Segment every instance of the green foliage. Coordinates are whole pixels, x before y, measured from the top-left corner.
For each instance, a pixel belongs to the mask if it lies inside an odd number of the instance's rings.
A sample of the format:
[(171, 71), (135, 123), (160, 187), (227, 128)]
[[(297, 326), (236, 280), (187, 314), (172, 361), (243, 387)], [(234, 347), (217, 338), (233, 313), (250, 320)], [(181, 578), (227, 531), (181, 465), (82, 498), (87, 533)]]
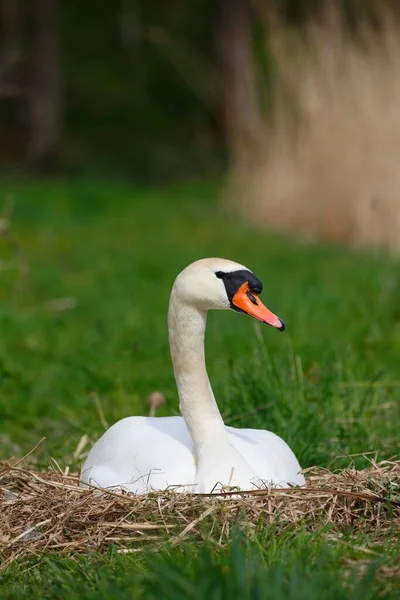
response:
[[(63, 466), (78, 467), (71, 457), (83, 433), (93, 440), (104, 430), (91, 392), (96, 393), (108, 424), (127, 415), (147, 413), (146, 396), (156, 388), (164, 392), (168, 401), (159, 414), (177, 414), (178, 404), (169, 356), (166, 317), (170, 289), (177, 273), (191, 261), (204, 256), (225, 256), (247, 265), (264, 281), (263, 301), (286, 321), (287, 329), (283, 335), (238, 314), (219, 312), (210, 314), (207, 336), (207, 357), (210, 379), (227, 424), (267, 428), (283, 436), (295, 450), (303, 467), (349, 464), (351, 454), (376, 452), (380, 460), (398, 453), (400, 325), (400, 264), (383, 255), (363, 255), (329, 247), (307, 247), (250, 229), (221, 211), (215, 203), (218, 186), (206, 185), (147, 190), (85, 181), (28, 184), (3, 183), (1, 192), (15, 198), (9, 234), (0, 237), (0, 412), (2, 416), (0, 455), (4, 457), (26, 453), (43, 435), (48, 439), (35, 453), (43, 466), (51, 455)], [(89, 556), (63, 560), (52, 555), (30, 565), (14, 565), (3, 576), (2, 597), (73, 598), (275, 598), (360, 598), (391, 597), (396, 578), (383, 575), (394, 561), (399, 549), (391, 539), (381, 548), (367, 538), (341, 540), (327, 533), (275, 536), (274, 530), (258, 531), (254, 543), (238, 537), (227, 549), (187, 544), (182, 548), (123, 556)], [(355, 457), (356, 466), (366, 466), (366, 458)]]
[[(393, 557), (376, 555), (372, 561), (362, 562), (353, 561), (345, 554), (359, 558), (363, 555), (354, 551), (350, 553), (341, 545), (329, 546), (322, 536), (299, 532), (296, 537), (284, 536), (277, 543), (271, 534), (260, 545), (234, 534), (231, 545), (221, 550), (207, 544), (202, 547), (193, 545), (173, 550), (166, 548), (157, 554), (145, 552), (137, 555), (123, 557), (111, 551), (107, 556), (84, 557), (78, 556), (73, 559), (61, 559), (51, 555), (23, 572), (18, 566), (9, 570), (3, 580), (4, 598), (50, 599), (56, 597), (117, 600), (137, 598), (174, 600), (181, 597), (189, 600), (218, 599), (268, 600), (317, 600), (321, 599), (340, 600), (351, 597), (355, 600), (368, 600), (376, 598), (395, 598), (399, 589), (394, 580), (391, 584), (379, 574), (393, 562)], [(26, 587), (16, 582), (22, 577)]]

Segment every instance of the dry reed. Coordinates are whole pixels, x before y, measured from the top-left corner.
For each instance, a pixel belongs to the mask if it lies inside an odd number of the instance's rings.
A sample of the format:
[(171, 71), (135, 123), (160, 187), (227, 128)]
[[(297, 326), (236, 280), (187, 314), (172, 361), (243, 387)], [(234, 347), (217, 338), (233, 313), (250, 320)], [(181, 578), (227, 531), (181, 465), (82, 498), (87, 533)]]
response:
[(257, 150), (234, 164), (228, 194), (229, 202), (239, 208), (241, 214), (268, 228), (290, 232), (306, 239), (345, 243), (358, 246), (384, 247), (395, 252), (400, 250), (400, 29), (396, 20), (383, 18), (379, 29), (366, 28), (355, 38), (338, 19), (336, 28), (329, 37), (321, 25), (314, 25), (301, 34), (292, 34), (276, 23), (268, 39), (268, 51), (274, 58), (277, 73), (273, 85), (273, 116), (260, 131)]
[(307, 488), (260, 490), (245, 493), (229, 492), (211, 496), (162, 492), (139, 496), (111, 493), (101, 497), (92, 489), (78, 488), (78, 478), (54, 469), (45, 472), (37, 472), (22, 467), (21, 461), (13, 465), (8, 462), (0, 462), (0, 564), (3, 569), (14, 561), (29, 557), (38, 557), (47, 550), (65, 555), (92, 550), (103, 550), (114, 544), (121, 553), (140, 551), (147, 543), (177, 545), (189, 538), (199, 540), (212, 539), (221, 546), (227, 541), (233, 526), (238, 525), (251, 537), (260, 526), (274, 526), (277, 532), (303, 526), (312, 531), (330, 523), (330, 534), (340, 535), (341, 531), (349, 527), (356, 532), (374, 533), (375, 539), (381, 539), (389, 533), (400, 532), (400, 461), (372, 463), (370, 468), (360, 471), (350, 468), (337, 474), (316, 468), (307, 470)]

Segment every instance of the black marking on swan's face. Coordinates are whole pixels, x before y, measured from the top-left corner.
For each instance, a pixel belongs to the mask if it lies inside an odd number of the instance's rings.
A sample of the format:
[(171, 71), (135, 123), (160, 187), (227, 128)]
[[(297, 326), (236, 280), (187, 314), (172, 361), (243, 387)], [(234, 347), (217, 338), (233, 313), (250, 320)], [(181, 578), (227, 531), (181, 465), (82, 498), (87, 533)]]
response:
[(244, 269), (236, 271), (226, 272), (218, 271), (215, 273), (216, 277), (223, 280), (225, 288), (231, 308), (239, 312), (243, 312), (234, 305), (232, 301), (235, 294), (243, 284), (247, 282), (249, 286), (249, 291), (247, 295), (253, 304), (257, 305), (257, 300), (251, 292), (255, 294), (261, 294), (263, 287), (261, 281), (250, 271)]

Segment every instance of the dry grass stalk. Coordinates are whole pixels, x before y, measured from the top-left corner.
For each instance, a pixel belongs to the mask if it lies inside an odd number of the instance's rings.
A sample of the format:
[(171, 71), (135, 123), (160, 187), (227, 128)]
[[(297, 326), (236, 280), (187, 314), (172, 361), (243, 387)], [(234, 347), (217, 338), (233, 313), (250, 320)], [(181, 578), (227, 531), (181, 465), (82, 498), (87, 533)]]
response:
[(268, 43), (275, 60), (277, 71), (274, 96), (274, 118), (261, 129), (258, 154), (247, 158), (246, 165), (233, 171), (229, 197), (244, 215), (269, 228), (291, 232), (306, 239), (342, 242), (358, 246), (379, 246), (400, 252), (400, 77), (400, 27), (394, 19), (383, 20), (380, 30), (365, 29), (362, 39), (351, 38), (344, 26), (339, 24), (332, 40), (320, 26), (311, 27), (303, 36), (293, 37), (276, 23)]
[(260, 490), (244, 493), (230, 492), (206, 496), (164, 492), (138, 496), (114, 493), (101, 497), (92, 489), (79, 489), (77, 477), (64, 475), (61, 471), (52, 469), (47, 472), (37, 472), (5, 462), (0, 462), (0, 563), (3, 569), (15, 560), (37, 556), (46, 551), (58, 552), (64, 555), (91, 550), (102, 550), (113, 544), (123, 553), (140, 550), (146, 542), (178, 544), (190, 537), (199, 540), (214, 538), (219, 545), (226, 542), (233, 525), (238, 522), (251, 536), (259, 524), (275, 526), (277, 531), (300, 526), (313, 530), (330, 523), (338, 533), (349, 526), (355, 531), (371, 532), (379, 539), (391, 532), (400, 532), (400, 461), (387, 461), (362, 471), (348, 469), (336, 474), (316, 468), (307, 471), (307, 485), (306, 489)]
[(165, 397), (162, 393), (158, 391), (154, 391), (149, 395), (147, 399), (147, 403), (149, 407), (149, 415), (150, 417), (154, 417), (158, 408), (159, 408), (165, 404)]

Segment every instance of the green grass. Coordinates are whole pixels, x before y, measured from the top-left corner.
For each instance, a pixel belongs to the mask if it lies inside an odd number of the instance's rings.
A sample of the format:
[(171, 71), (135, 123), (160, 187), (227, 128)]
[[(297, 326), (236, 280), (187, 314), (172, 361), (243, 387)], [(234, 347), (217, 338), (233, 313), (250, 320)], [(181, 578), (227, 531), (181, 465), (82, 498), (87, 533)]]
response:
[[(368, 459), (348, 456), (372, 451), (381, 459), (398, 455), (398, 428), (400, 413), (400, 265), (383, 254), (367, 255), (330, 247), (308, 247), (252, 229), (217, 209), (217, 186), (203, 185), (141, 191), (123, 185), (81, 182), (0, 185), (0, 197), (14, 197), (14, 208), (11, 220), (12, 245), (7, 237), (0, 237), (0, 410), (1, 416), (0, 457), (21, 456), (44, 435), (47, 441), (35, 453), (39, 466), (45, 466), (50, 456), (74, 469), (73, 452), (83, 433), (93, 440), (104, 430), (91, 392), (96, 392), (108, 424), (124, 416), (147, 413), (146, 396), (157, 388), (166, 394), (167, 402), (159, 414), (177, 414), (178, 404), (169, 356), (166, 317), (170, 288), (177, 273), (190, 262), (203, 256), (223, 256), (248, 265), (264, 283), (263, 301), (288, 324), (283, 335), (239, 314), (218, 312), (210, 315), (207, 337), (208, 368), (216, 396), (227, 424), (269, 428), (285, 438), (296, 452), (303, 467), (316, 464), (339, 469), (353, 460), (358, 467), (365, 467)], [(3, 577), (1, 597), (174, 598), (355, 598), (396, 597), (396, 577), (390, 574), (400, 550), (392, 539), (380, 545), (375, 538), (349, 536), (341, 541), (324, 531), (312, 536), (303, 531), (281, 537), (267, 531), (254, 542), (236, 538), (228, 548), (200, 548), (188, 543), (183, 549), (166, 549), (155, 556), (150, 549), (125, 558), (112, 553), (65, 560), (55, 556), (10, 567)], [(66, 297), (75, 298), (76, 307), (62, 311), (49, 311), (49, 302)]]
[[(16, 568), (11, 570), (4, 579), (4, 587), (8, 589), (7, 598), (51, 599), (56, 598), (97, 598), (125, 600), (134, 598), (174, 600), (180, 598), (195, 600), (206, 599), (275, 600), (318, 600), (323, 597), (332, 600), (343, 600), (350, 597), (354, 600), (372, 600), (378, 597), (396, 597), (396, 581), (382, 580), (383, 560), (378, 556), (365, 562), (365, 554), (353, 552), (351, 559), (343, 546), (329, 547), (320, 535), (311, 535), (299, 531), (295, 536), (285, 536), (280, 540), (275, 540), (273, 535), (265, 536), (264, 548), (235, 535), (230, 546), (222, 550), (209, 546), (199, 548), (187, 545), (184, 549), (171, 551), (167, 549), (160, 554), (146, 553), (123, 558), (111, 553), (105, 557), (98, 556), (94, 560), (84, 556), (74, 560), (49, 557), (28, 572)], [(18, 579), (23, 580), (27, 588), (13, 582)], [(350, 566), (358, 559), (357, 568)]]

